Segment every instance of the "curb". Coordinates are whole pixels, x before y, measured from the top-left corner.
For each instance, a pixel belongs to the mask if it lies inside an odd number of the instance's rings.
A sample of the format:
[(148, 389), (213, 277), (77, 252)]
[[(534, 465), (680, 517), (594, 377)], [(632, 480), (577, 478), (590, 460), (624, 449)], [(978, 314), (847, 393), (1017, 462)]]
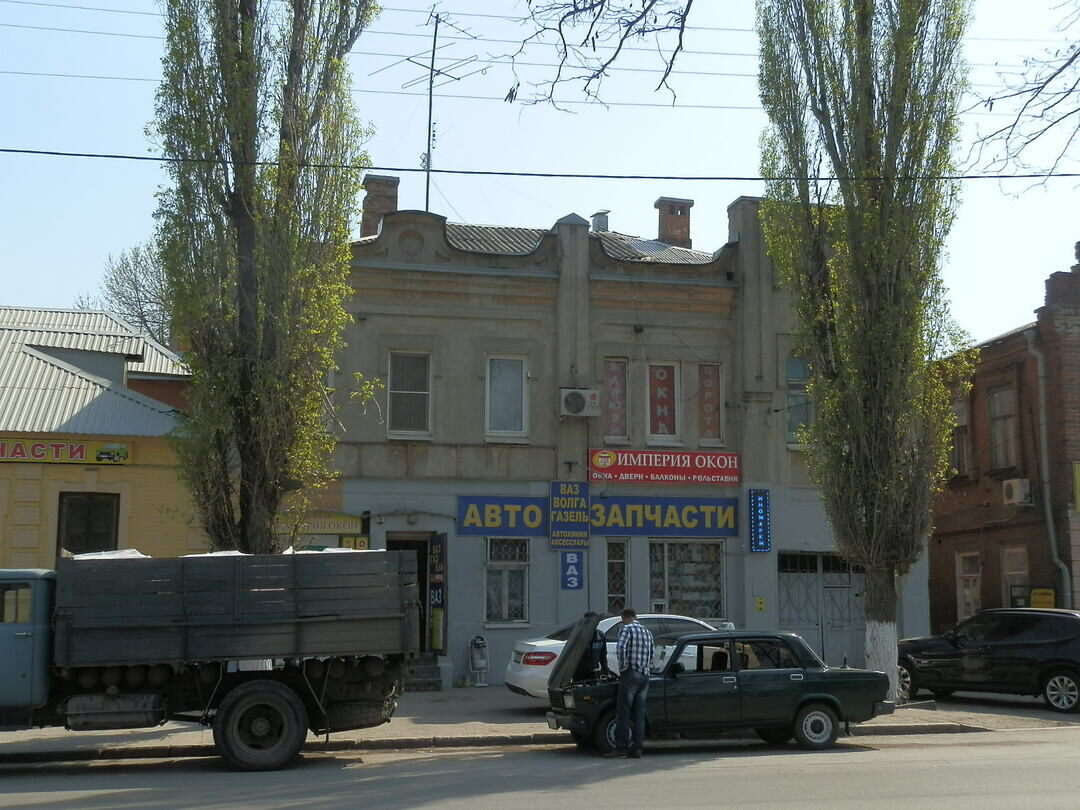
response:
[[(311, 753), (361, 751), (383, 751), (423, 749), (573, 744), (567, 733), (524, 734), (396, 738), (367, 740), (359, 739), (330, 739), (319, 742), (311, 741), (305, 743), (301, 751)], [(21, 764), (43, 762), (70, 762), (98, 760), (194, 758), (220, 756), (212, 744), (189, 744), (185, 745), (158, 745), (88, 748), (72, 750), (32, 751), (0, 754), (0, 764)], [(881, 736), (981, 732), (989, 732), (993, 729), (957, 723), (926, 723), (859, 726), (852, 728), (850, 736)], [(736, 739), (757, 739), (756, 735), (735, 734), (714, 738), (713, 741)], [(710, 743), (708, 739), (694, 739), (695, 744)]]

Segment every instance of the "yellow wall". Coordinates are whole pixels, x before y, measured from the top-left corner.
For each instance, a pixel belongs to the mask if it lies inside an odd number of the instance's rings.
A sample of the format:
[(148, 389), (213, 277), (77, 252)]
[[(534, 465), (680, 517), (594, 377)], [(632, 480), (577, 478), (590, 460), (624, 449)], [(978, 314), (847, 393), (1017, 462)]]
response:
[[(53, 568), (55, 564), (59, 493), (63, 491), (116, 493), (120, 495), (118, 548), (134, 548), (147, 555), (159, 557), (177, 556), (209, 550), (206, 536), (193, 522), (194, 514), (188, 494), (177, 476), (175, 457), (166, 439), (155, 437), (92, 437), (96, 440), (122, 442), (130, 448), (130, 464), (0, 462), (0, 568)], [(36, 435), (24, 434), (15, 437), (52, 441), (85, 441), (91, 437), (59, 434)]]

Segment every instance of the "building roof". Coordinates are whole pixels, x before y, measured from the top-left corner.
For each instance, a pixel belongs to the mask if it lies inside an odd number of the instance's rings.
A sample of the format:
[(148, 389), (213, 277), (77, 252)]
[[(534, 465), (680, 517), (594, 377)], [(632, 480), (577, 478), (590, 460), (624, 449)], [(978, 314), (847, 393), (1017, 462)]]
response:
[[(452, 247), (469, 252), (499, 255), (527, 255), (536, 250), (544, 236), (551, 233), (551, 229), (445, 223), (446, 242)], [(589, 237), (599, 239), (604, 252), (613, 259), (630, 262), (706, 265), (714, 261), (714, 254), (675, 246), (656, 240), (651, 240), (610, 231), (592, 231)], [(368, 236), (355, 240), (354, 244), (371, 244), (378, 236)]]
[(134, 326), (114, 313), (97, 310), (32, 308), (0, 306), (0, 330), (21, 329), (34, 332), (27, 344), (125, 355), (129, 361), (127, 365), (127, 373), (139, 376), (145, 375), (186, 377), (189, 373), (179, 356), (145, 334), (140, 334)]
[(118, 317), (104, 312), (0, 307), (0, 431), (139, 436), (160, 436), (174, 428), (177, 412), (170, 406), (126, 388), (121, 381), (110, 381), (73, 365), (69, 354), (65, 360), (51, 354), (49, 348), (122, 355), (130, 370), (147, 364), (144, 357), (160, 355), (170, 366), (183, 368), (177, 356), (142, 336)]

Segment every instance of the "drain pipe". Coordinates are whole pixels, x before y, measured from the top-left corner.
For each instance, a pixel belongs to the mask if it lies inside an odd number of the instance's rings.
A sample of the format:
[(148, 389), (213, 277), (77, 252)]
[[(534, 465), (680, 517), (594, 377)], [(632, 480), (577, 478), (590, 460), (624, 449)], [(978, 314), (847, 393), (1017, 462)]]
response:
[(1048, 456), (1049, 441), (1048, 436), (1046, 396), (1046, 365), (1045, 356), (1035, 345), (1035, 327), (1024, 330), (1029, 353), (1036, 358), (1038, 372), (1040, 471), (1042, 478), (1042, 500), (1051, 554), (1053, 561), (1061, 573), (1064, 608), (1072, 608), (1072, 595), (1071, 578), (1069, 570), (1059, 555), (1055, 524), (1051, 500), (1050, 467)]

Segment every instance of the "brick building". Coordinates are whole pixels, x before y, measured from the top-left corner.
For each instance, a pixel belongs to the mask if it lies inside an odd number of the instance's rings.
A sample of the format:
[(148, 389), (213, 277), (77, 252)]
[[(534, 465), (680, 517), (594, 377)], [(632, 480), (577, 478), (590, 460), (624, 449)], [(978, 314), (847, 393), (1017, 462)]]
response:
[(972, 388), (964, 401), (956, 403), (959, 425), (955, 433), (953, 464), (956, 472), (938, 498), (935, 510), (935, 530), (930, 546), (932, 630), (942, 632), (979, 609), (1026, 603), (1031, 588), (1041, 589), (1035, 598), (1052, 600), (1058, 607), (1075, 607), (1078, 590), (1075, 561), (1080, 559), (1080, 496), (1080, 267), (1078, 263), (1068, 272), (1056, 272), (1047, 279), (1044, 305), (1036, 311), (1036, 321), (981, 344)]
[[(691, 248), (691, 199), (659, 197), (657, 238), (630, 237), (612, 228), (608, 210), (590, 219), (568, 213), (549, 228), (466, 226), (423, 211), (398, 210), (396, 178), (368, 174), (363, 236), (353, 247), (351, 313), (336, 402), (342, 427), (336, 460), (341, 477), (322, 507), (363, 521), (364, 539), (373, 548), (413, 549), (422, 563), (426, 644), (438, 655), (444, 683), (468, 676), (470, 638), (484, 637), (491, 662), (490, 682), (499, 683), (513, 641), (545, 634), (591, 610), (608, 612), (623, 607), (734, 621), (739, 627), (786, 628), (799, 632), (833, 664), (863, 660), (862, 576), (837, 557), (819, 496), (809, 481), (794, 429), (809, 417), (806, 364), (793, 354), (790, 305), (765, 254), (756, 198), (739, 198), (729, 206), (726, 232), (714, 253)], [(927, 572), (923, 562), (904, 585), (900, 632), (926, 632)], [(353, 371), (387, 382), (377, 401), (363, 409), (348, 397)], [(317, 542), (332, 546), (339, 539), (328, 533)]]

